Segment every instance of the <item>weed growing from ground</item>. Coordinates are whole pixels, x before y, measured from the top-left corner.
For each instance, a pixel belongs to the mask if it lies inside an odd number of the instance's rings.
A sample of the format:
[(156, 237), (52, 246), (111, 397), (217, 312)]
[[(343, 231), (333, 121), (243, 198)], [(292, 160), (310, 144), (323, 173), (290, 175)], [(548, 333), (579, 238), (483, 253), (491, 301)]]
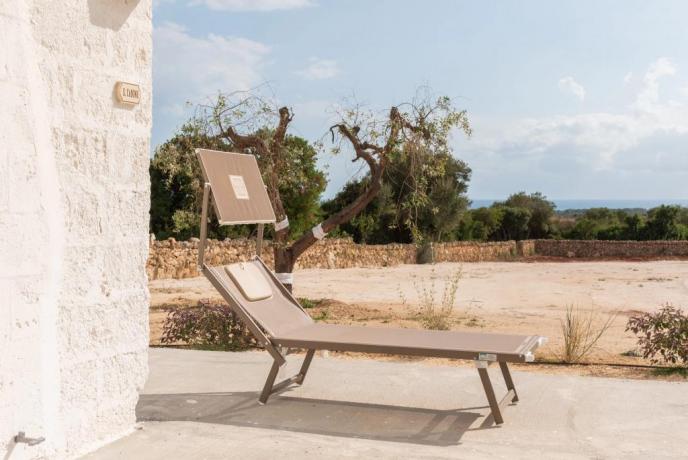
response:
[(563, 347), (560, 358), (567, 363), (578, 363), (591, 351), (602, 336), (609, 328), (612, 324), (616, 316), (610, 316), (603, 322), (597, 312), (592, 309), (585, 311), (570, 305), (566, 309), (565, 317), (561, 321), (561, 329), (563, 337)]
[[(462, 276), (462, 272), (461, 268), (449, 273), (442, 280), (444, 287), (440, 300), (436, 298), (436, 281), (438, 277), (433, 267), (429, 279), (414, 279), (413, 285), (420, 303), (420, 319), (421, 323), (426, 329), (437, 330), (446, 330), (450, 329), (452, 323), (452, 319), (459, 283)], [(402, 303), (407, 300), (402, 296)]]

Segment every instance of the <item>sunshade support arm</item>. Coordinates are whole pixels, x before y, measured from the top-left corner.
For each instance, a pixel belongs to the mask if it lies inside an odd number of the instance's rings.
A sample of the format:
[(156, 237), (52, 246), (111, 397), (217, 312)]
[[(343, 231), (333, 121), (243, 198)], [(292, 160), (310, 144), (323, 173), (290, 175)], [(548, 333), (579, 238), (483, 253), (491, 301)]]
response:
[(256, 256), (260, 258), (262, 254), (263, 241), (264, 235), (264, 224), (261, 223), (257, 225), (256, 247)]
[[(293, 384), (302, 385), (307, 373), (315, 351), (314, 349), (309, 349), (307, 352), (301, 367), (299, 373), (276, 384), (274, 383), (280, 368), (284, 363), (280, 364), (277, 359), (274, 360), (265, 383), (259, 399), (259, 403), (265, 405), (270, 395), (280, 392)], [(277, 352), (281, 357), (281, 353)]]
[(210, 183), (206, 182), (204, 185), (200, 229), (200, 235), (198, 247), (198, 263), (199, 271), (204, 265), (204, 256), (207, 237), (207, 232), (208, 210), (211, 187)]
[(485, 392), (495, 424), (499, 425), (503, 423), (502, 408), (508, 404), (517, 402), (518, 398), (508, 366), (506, 362), (500, 361), (499, 364), (508, 390), (505, 396), (499, 401), (497, 400), (494, 389), (491, 382), (488, 371), (489, 361), (476, 360), (475, 363)]

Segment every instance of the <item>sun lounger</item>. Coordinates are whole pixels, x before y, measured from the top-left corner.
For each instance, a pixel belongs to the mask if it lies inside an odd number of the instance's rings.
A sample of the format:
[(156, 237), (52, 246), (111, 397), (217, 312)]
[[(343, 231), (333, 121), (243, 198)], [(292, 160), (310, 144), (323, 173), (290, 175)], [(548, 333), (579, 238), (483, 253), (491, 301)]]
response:
[[(474, 361), (484, 388), (495, 424), (503, 423), (501, 406), (519, 400), (507, 363), (512, 362), (531, 362), (536, 348), (544, 343), (544, 338), (539, 336), (364, 327), (315, 323), (258, 255), (250, 261), (222, 266), (210, 266), (204, 263), (208, 203), (212, 193), (212, 200), (219, 222), (225, 225), (255, 223), (261, 225), (258, 236), (262, 236), (262, 225), (276, 220), (255, 159), (252, 155), (247, 155), (198, 149), (198, 154), (206, 180), (204, 193), (199, 251), (199, 265), (205, 275), (264, 348), (270, 353), (274, 361), (259, 399), (264, 405), (270, 396), (294, 384), (302, 384), (316, 350), (327, 350), (461, 359)], [(298, 374), (279, 383), (275, 382), (280, 367), (286, 363), (282, 348), (300, 348), (308, 351)], [(501, 400), (497, 400), (488, 372), (488, 364), (498, 362), (508, 391)], [(256, 252), (260, 254), (260, 237)]]

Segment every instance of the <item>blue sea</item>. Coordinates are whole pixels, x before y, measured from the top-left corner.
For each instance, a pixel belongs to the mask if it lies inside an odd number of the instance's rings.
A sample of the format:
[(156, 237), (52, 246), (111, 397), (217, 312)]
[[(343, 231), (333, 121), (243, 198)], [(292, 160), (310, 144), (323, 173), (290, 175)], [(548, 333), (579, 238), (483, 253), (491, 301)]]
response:
[[(661, 199), (647, 200), (601, 199), (551, 199), (555, 203), (557, 211), (563, 211), (571, 209), (586, 209), (604, 207), (612, 209), (624, 209), (635, 208), (650, 209), (662, 205), (679, 205), (688, 207), (688, 199)], [(476, 208), (490, 206), (495, 202), (504, 200), (490, 199), (473, 199), (471, 208)]]

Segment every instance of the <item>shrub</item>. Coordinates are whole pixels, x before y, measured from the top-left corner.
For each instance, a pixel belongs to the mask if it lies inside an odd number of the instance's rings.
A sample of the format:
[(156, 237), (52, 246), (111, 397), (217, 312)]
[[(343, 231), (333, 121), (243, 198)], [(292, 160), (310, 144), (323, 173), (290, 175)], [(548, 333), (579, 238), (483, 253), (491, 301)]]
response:
[(297, 299), (302, 308), (306, 309), (310, 309), (316, 307), (321, 303), (322, 303), (322, 299), (318, 300), (306, 298), (299, 298)]
[(234, 351), (246, 349), (256, 346), (256, 342), (248, 330), (226, 304), (207, 301), (200, 301), (196, 307), (181, 307), (170, 309), (163, 325), (163, 330), (161, 342), (167, 344), (183, 343), (195, 348), (210, 350)]
[(638, 344), (642, 352), (643, 357), (648, 358), (657, 363), (660, 359), (673, 364), (679, 363), (688, 364), (688, 315), (684, 314), (682, 310), (666, 303), (656, 313), (646, 313), (634, 316), (629, 319), (626, 329), (631, 331), (638, 336)]
[(444, 289), (439, 303), (437, 303), (435, 296), (435, 270), (433, 269), (431, 274), (429, 283), (422, 281), (413, 283), (421, 303), (421, 323), (426, 329), (439, 330), (448, 330), (451, 325), (451, 320), (459, 282), (462, 276), (462, 272), (460, 268), (449, 274), (444, 278)]
[(564, 343), (561, 358), (565, 363), (575, 363), (579, 362), (588, 354), (611, 325), (616, 316), (609, 316), (606, 321), (600, 323), (598, 316), (594, 310), (583, 311), (571, 305), (566, 308), (565, 318), (561, 322), (561, 327)]

